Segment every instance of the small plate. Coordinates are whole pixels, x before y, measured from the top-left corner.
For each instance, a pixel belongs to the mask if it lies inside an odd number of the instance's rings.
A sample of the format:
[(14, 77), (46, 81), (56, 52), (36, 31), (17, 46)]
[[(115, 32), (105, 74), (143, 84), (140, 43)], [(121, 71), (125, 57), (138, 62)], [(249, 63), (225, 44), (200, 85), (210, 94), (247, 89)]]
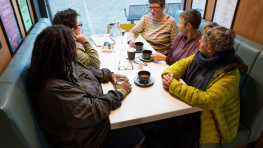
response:
[(101, 50), (104, 52), (112, 52), (114, 48), (114, 45), (112, 49), (103, 49), (103, 46), (101, 46)]
[(135, 85), (136, 85), (140, 87), (148, 87), (153, 85), (154, 83), (154, 79), (151, 75), (150, 78), (151, 79), (149, 79), (147, 84), (144, 84), (140, 83), (140, 79), (139, 81), (138, 76), (135, 76), (134, 81)]
[(112, 49), (102, 49), (101, 47), (101, 51), (106, 52), (112, 52), (114, 50)]
[(141, 51), (137, 51), (137, 50), (134, 52), (138, 53), (142, 53), (143, 49), (144, 51), (144, 46)]
[(148, 60), (144, 59), (142, 54), (141, 56), (140, 54), (139, 58), (140, 60), (146, 62), (150, 62), (154, 60), (151, 58)]

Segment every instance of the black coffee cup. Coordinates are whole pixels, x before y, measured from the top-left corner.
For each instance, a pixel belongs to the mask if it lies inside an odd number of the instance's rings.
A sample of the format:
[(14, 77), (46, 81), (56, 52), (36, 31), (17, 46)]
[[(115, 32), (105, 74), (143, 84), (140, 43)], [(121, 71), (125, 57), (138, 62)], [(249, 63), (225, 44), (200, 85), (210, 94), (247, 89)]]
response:
[(127, 51), (129, 61), (130, 60), (134, 60), (135, 58), (135, 53), (136, 49), (132, 48), (129, 48)]
[(143, 42), (135, 42), (135, 47), (136, 51), (142, 51), (143, 47)]
[(138, 78), (140, 82), (140, 83), (145, 84), (147, 84), (149, 79), (150, 79), (150, 72), (148, 71), (140, 71), (138, 74)]
[(146, 60), (150, 60), (151, 59), (152, 51), (150, 50), (143, 50), (142, 54), (143, 52), (143, 58)]

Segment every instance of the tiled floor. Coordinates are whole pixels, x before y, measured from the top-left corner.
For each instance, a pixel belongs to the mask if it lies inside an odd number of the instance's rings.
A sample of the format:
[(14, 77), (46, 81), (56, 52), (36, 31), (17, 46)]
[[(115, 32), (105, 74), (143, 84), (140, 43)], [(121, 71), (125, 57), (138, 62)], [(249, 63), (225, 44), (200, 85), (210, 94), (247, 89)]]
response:
[[(56, 13), (56, 12), (64, 10), (68, 8), (71, 8), (77, 11), (80, 15), (79, 20), (83, 23), (82, 32), (84, 34), (88, 37), (92, 35), (100, 34), (104, 34), (107, 33), (107, 24), (118, 21), (122, 24), (128, 24), (131, 22), (126, 19), (124, 12), (124, 8), (129, 9), (129, 5), (144, 4), (148, 4), (148, 0), (46, 0), (50, 2), (49, 3), (51, 10), (51, 14), (53, 17)], [(166, 0), (166, 3), (179, 3), (182, 1), (180, 0)], [(136, 24), (139, 21), (135, 21)]]

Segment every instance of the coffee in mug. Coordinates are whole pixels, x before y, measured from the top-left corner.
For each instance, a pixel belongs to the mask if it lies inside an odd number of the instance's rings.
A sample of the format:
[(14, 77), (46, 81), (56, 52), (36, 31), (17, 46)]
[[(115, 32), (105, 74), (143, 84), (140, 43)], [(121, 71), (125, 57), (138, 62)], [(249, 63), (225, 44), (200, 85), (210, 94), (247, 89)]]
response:
[(142, 57), (143, 55), (143, 59), (148, 60), (152, 59), (151, 58), (152, 52), (151, 50), (143, 50), (142, 54), (143, 53)]
[(150, 78), (150, 72), (148, 71), (140, 71), (138, 74), (138, 78), (141, 84), (142, 83), (143, 84), (147, 84)]

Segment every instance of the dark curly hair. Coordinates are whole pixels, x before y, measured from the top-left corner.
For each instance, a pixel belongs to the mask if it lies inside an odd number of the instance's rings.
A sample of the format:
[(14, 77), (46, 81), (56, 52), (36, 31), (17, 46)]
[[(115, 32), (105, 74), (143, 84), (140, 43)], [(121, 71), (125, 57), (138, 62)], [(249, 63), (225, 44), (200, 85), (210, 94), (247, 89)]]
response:
[(63, 10), (65, 11), (60, 11), (55, 14), (53, 21), (53, 25), (57, 25), (62, 24), (70, 28), (76, 28), (77, 24), (77, 17), (80, 16), (75, 10), (68, 8), (70, 9)]
[(184, 26), (186, 26), (189, 22), (192, 25), (193, 29), (198, 29), (202, 19), (201, 17), (201, 13), (197, 10), (195, 9), (189, 9), (183, 12), (179, 15), (180, 18), (184, 18)]
[[(76, 63), (76, 45), (71, 29), (62, 25), (53, 25), (53, 26), (46, 28), (36, 37), (32, 53), (31, 64), (29, 72), (29, 92), (32, 98), (37, 97), (44, 87), (47, 80), (50, 74), (55, 74), (59, 76), (59, 78), (69, 81), (71, 81), (68, 76), (73, 76), (73, 68), (72, 63)], [(34, 100), (31, 101), (34, 102)]]

